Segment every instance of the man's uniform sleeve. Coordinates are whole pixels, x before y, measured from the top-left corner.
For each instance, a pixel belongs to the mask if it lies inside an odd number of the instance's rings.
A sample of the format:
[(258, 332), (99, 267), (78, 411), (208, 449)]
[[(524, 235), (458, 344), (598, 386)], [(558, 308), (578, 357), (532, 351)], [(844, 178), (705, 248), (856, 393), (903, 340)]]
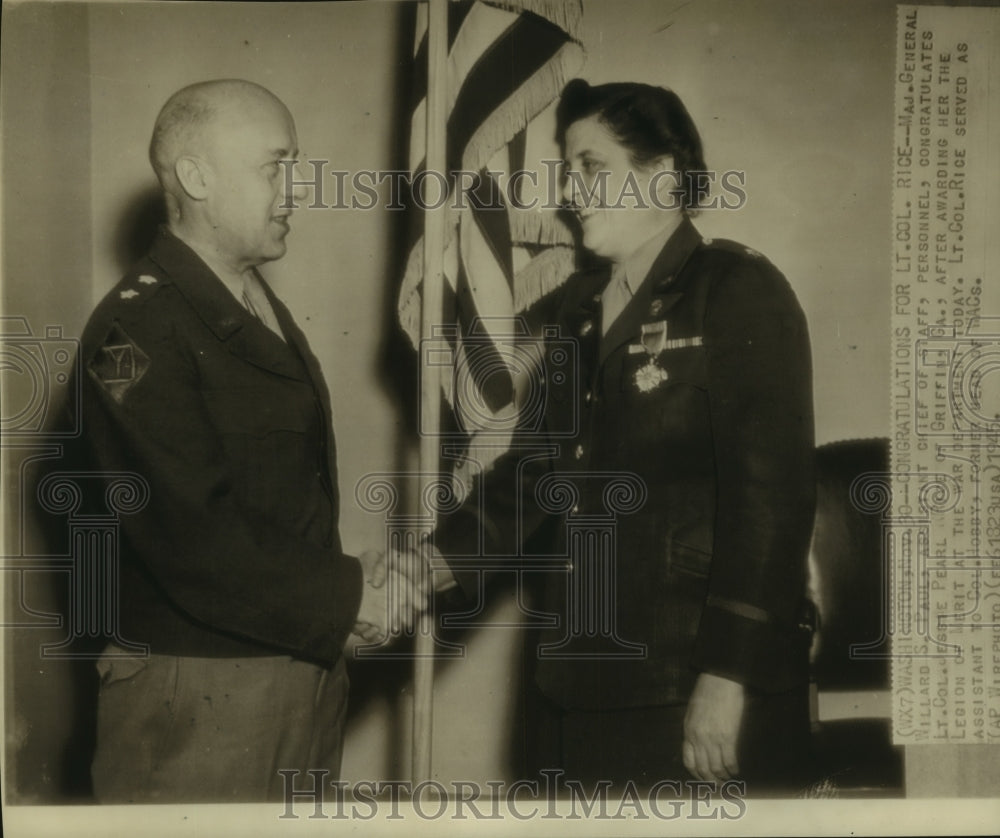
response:
[(361, 596), (362, 574), (359, 561), (301, 536), (241, 506), (223, 454), (223, 443), (207, 412), (201, 393), (197, 367), (163, 313), (152, 314), (149, 306), (138, 308), (127, 321), (116, 321), (93, 341), (84, 340), (83, 398), (85, 433), (97, 469), (135, 472), (149, 483), (149, 501), (139, 513), (122, 517), (121, 525), (131, 553), (176, 607), (203, 625), (302, 657), (328, 663), (336, 661), (355, 620)]
[(705, 325), (712, 427), (718, 484), (714, 545), (709, 590), (696, 641), (692, 664), (699, 670), (711, 672), (765, 690), (782, 690), (803, 679), (809, 633), (800, 627), (815, 502), (813, 417), (810, 350), (805, 319), (786, 280), (761, 256), (734, 258), (714, 285), (707, 302)]

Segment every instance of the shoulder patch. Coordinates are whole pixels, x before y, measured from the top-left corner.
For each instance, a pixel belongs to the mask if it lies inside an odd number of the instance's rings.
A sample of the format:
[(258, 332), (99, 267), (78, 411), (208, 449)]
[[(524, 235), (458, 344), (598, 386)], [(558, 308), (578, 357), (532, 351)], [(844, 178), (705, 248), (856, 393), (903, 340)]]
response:
[(117, 321), (115, 322), (87, 365), (88, 374), (118, 403), (122, 403), (127, 392), (143, 377), (150, 367), (150, 358), (129, 336)]

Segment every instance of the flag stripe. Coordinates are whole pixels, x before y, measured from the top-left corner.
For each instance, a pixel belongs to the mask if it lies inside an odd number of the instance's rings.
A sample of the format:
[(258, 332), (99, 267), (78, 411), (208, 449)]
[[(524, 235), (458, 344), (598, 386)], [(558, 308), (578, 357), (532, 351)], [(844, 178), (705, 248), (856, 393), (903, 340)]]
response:
[(469, 336), (474, 324), (479, 323), (474, 354), (470, 354), (468, 361), (475, 364), (473, 378), (487, 406), (495, 412), (509, 403), (513, 396), (513, 381), (502, 354), (491, 338), (496, 333), (506, 336), (511, 335), (513, 308), (513, 258), (508, 217), (505, 209), (491, 209), (489, 203), (499, 187), (495, 180), (482, 171), (478, 189), (472, 194), (485, 204), (485, 208), (472, 210), (460, 229), (461, 260), (458, 313), (463, 336)]
[[(449, 3), (449, 52), (447, 62), (447, 105), (449, 114), (462, 87), (463, 81), (480, 54), (507, 29), (517, 17), (516, 13), (501, 10), (479, 3)], [(424, 134), (426, 106), (427, 66), (427, 40), (426, 35), (417, 54), (418, 68), (415, 74), (413, 89), (416, 95), (413, 120), (411, 124), (411, 169), (415, 171), (424, 167)]]
[[(411, 75), (411, 105), (424, 98), (427, 92), (428, 50), (426, 5), (421, 4), (417, 25), (417, 39), (413, 67)], [(449, 57), (453, 49), (456, 38), (465, 20), (475, 6), (470, 2), (449, 2), (448, 7), (448, 45)]]
[[(489, 176), (484, 170), (479, 176), (479, 187), (472, 192), (472, 199), (484, 205), (480, 208), (472, 202), (472, 218), (489, 247), (493, 258), (502, 269), (508, 287), (512, 288), (513, 274), (510, 227), (507, 210), (503, 203), (499, 184), (496, 179)], [(499, 197), (500, 204), (495, 203)]]
[(465, 427), (471, 431), (477, 428), (477, 402), (483, 402), (493, 413), (510, 403), (513, 397), (513, 381), (506, 362), (491, 335), (483, 327), (483, 321), (472, 314), (474, 304), (469, 301), (473, 294), (469, 286), (469, 276), (464, 270), (460, 276), (456, 295), (462, 345), (466, 356), (464, 372), (468, 373), (475, 386), (473, 390), (464, 390), (456, 395), (456, 409)]

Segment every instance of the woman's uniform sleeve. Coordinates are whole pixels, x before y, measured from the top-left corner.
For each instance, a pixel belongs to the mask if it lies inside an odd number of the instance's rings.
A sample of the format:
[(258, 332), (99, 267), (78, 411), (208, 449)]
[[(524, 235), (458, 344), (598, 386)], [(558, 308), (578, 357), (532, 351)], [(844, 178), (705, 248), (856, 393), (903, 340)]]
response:
[(801, 625), (815, 500), (813, 412), (810, 349), (805, 318), (785, 278), (762, 257), (731, 254), (732, 262), (709, 291), (704, 322), (711, 417), (718, 485), (713, 556), (709, 590), (697, 635), (692, 663), (696, 669), (724, 676), (764, 690), (780, 690), (804, 678), (809, 632)]

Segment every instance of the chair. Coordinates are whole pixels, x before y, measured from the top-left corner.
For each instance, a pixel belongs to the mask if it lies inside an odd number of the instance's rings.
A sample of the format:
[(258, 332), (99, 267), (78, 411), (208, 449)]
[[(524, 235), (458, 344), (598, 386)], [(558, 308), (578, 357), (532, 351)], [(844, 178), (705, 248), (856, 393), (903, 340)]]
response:
[(879, 515), (864, 513), (852, 504), (849, 491), (853, 480), (864, 473), (888, 473), (888, 439), (877, 438), (834, 442), (817, 448), (817, 509), (810, 560), (810, 590), (819, 613), (819, 624), (812, 651), (813, 734), (825, 796), (858, 797), (903, 797), (903, 752), (891, 742), (891, 691), (889, 659), (852, 656), (852, 646), (876, 640), (881, 636), (886, 593), (883, 589), (882, 522)]

